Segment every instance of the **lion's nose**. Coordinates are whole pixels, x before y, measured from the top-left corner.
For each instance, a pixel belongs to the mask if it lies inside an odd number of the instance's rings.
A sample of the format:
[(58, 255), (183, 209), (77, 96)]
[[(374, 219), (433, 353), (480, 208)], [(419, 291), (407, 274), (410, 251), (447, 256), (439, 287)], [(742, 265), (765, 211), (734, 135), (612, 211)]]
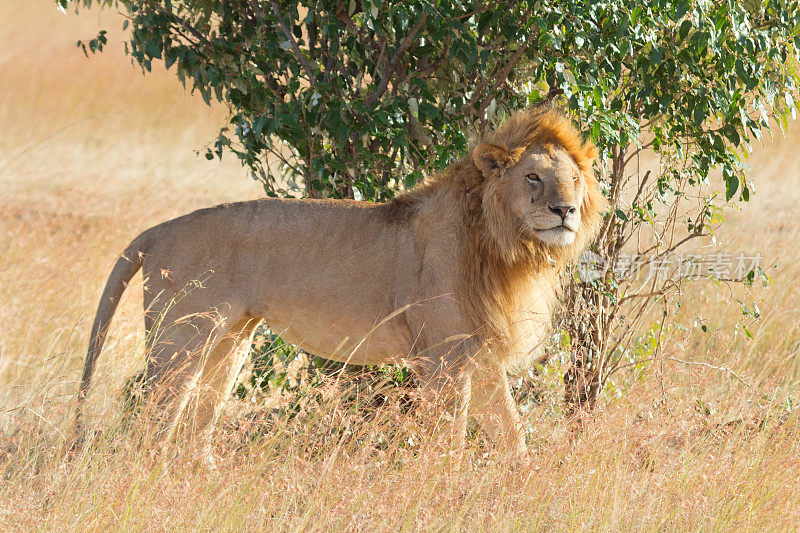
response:
[(563, 219), (572, 214), (576, 212), (576, 207), (569, 205), (558, 205), (554, 206), (547, 206), (553, 213), (560, 215), (559, 216)]

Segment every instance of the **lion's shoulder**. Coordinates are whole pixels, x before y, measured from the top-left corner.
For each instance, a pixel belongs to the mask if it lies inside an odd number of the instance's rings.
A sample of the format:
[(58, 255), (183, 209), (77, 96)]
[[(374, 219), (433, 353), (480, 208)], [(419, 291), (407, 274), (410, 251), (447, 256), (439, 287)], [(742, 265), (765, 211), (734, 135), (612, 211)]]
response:
[(409, 221), (418, 210), (420, 203), (420, 199), (408, 194), (404, 194), (396, 197), (381, 206), (382, 212), (387, 222), (394, 223), (405, 223)]

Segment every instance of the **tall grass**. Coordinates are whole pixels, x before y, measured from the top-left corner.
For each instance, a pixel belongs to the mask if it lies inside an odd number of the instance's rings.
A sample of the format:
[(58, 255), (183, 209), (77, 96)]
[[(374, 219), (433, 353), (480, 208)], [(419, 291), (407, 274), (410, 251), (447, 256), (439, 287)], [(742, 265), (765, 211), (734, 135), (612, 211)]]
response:
[[(744, 419), (730, 424), (716, 423), (727, 417), (700, 411), (691, 397), (671, 400), (669, 409), (640, 409), (656, 391), (644, 385), (632, 391), (627, 401), (610, 404), (575, 436), (563, 430), (563, 423), (542, 411), (531, 413), (540, 445), (533, 469), (499, 461), (478, 439), (460, 456), (438, 453), (411, 415), (394, 416), (388, 412), (369, 421), (340, 412), (334, 398), (297, 421), (276, 420), (255, 435), (246, 424), (222, 424), (206, 442), (153, 446), (136, 439), (137, 432), (120, 432), (114, 418), (102, 422), (104, 433), (70, 461), (65, 458), (61, 435), (50, 423), (63, 424), (68, 415), (52, 420), (23, 415), (3, 466), (2, 519), (6, 527), (69, 530), (98, 529), (204, 529), (223, 530), (290, 529), (297, 530), (454, 529), (664, 529), (786, 529), (796, 525), (798, 461), (797, 420), (794, 416)], [(747, 402), (761, 402), (760, 413), (781, 412), (781, 406), (751, 395), (731, 395), (714, 403), (720, 412), (753, 411)], [(399, 426), (405, 430), (404, 440), (381, 445), (375, 434), (396, 432)], [(694, 386), (714, 389), (713, 379), (697, 379)], [(419, 434), (420, 440), (409, 444), (408, 434)]]
[[(72, 44), (103, 27), (120, 39), (118, 16), (110, 14), (59, 15), (49, 3), (0, 3), (0, 70), (3, 74), (0, 104), (0, 370), (0, 527), (4, 530), (209, 529), (363, 530), (670, 529), (795, 529), (800, 515), (800, 455), (796, 411), (800, 350), (800, 305), (797, 300), (800, 250), (795, 225), (800, 189), (796, 182), (800, 128), (761, 149), (751, 158), (757, 197), (740, 213), (733, 213), (720, 237), (724, 251), (762, 254), (776, 283), (770, 289), (755, 288), (735, 296), (758, 302), (763, 318), (747, 324), (753, 340), (734, 325), (741, 316), (737, 305), (721, 305), (720, 289), (710, 284), (688, 285), (680, 317), (688, 329), (672, 333), (664, 349), (664, 363), (650, 366), (640, 380), (628, 375), (577, 433), (571, 430), (553, 406), (558, 400), (558, 368), (548, 368), (552, 390), (526, 414), (535, 467), (512, 465), (494, 456), (492, 448), (476, 434), (463, 454), (439, 454), (416, 414), (403, 412), (391, 401), (369, 419), (344, 406), (334, 390), (294, 419), (277, 418), (257, 406), (235, 402), (206, 441), (151, 446), (143, 432), (122, 429), (120, 392), (142, 365), (141, 281), (130, 287), (114, 321), (90, 397), (89, 422), (98, 433), (79, 454), (69, 457), (67, 446), (77, 384), (93, 312), (107, 274), (118, 253), (139, 230), (193, 208), (260, 193), (234, 162), (209, 163), (193, 157), (224, 121), (224, 109), (208, 108), (182, 91), (170, 73), (158, 72), (144, 79), (122, 55), (118, 43), (100, 57), (87, 60)], [(690, 326), (698, 316), (710, 327), (708, 334)]]

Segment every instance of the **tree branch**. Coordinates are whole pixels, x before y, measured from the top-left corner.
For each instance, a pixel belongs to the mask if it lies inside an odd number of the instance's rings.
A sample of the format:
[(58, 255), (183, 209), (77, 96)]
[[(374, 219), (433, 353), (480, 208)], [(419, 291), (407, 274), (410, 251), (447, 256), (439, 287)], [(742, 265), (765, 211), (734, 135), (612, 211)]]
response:
[(305, 71), (311, 85), (315, 87), (316, 83), (313, 69), (311, 67), (291, 32), (289, 27), (281, 15), (279, 6), (277, 0), (272, 0), (271, 5), (273, 9), (273, 12), (277, 19), (280, 27), (290, 45), (297, 56), (298, 60)]
[[(519, 61), (527, 48), (529, 40), (525, 40), (520, 45), (510, 60), (495, 77), (495, 82), (492, 87), (488, 92), (487, 96), (482, 100), (477, 114), (479, 119), (483, 120), (483, 115), (486, 109), (494, 97), (495, 92), (506, 80), (511, 71)], [(479, 91), (477, 91), (473, 96), (473, 100), (477, 98)]]
[(409, 47), (418, 33), (424, 25), (428, 17), (428, 13), (424, 12), (410, 33), (406, 37), (396, 50), (389, 62), (376, 90), (365, 98), (365, 105), (368, 107), (372, 106), (385, 92), (388, 87), (389, 82), (396, 70), (397, 65), (402, 55)]
[(421, 69), (411, 74), (411, 77), (421, 79), (438, 71), (448, 58), (449, 49), (452, 43), (452, 36), (448, 35), (443, 45), (442, 51), (439, 58), (432, 64), (428, 65)]
[(730, 368), (723, 366), (716, 366), (705, 362), (693, 361), (688, 361), (672, 357), (665, 357), (664, 359), (684, 364), (690, 366), (701, 366), (718, 371), (727, 373), (749, 388), (754, 388), (738, 374)]
[(561, 88), (555, 87), (551, 87), (548, 92), (542, 100), (531, 106), (534, 109), (549, 105), (550, 105), (555, 98), (565, 93)]

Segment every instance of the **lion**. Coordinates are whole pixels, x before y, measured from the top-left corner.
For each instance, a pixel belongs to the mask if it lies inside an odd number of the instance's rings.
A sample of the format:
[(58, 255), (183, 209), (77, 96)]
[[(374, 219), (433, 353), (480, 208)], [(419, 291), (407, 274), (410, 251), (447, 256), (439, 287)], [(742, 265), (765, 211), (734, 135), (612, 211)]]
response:
[(254, 329), (263, 321), (283, 338), (312, 354), (356, 365), (407, 362), (424, 388), (443, 396), (454, 439), (463, 443), (468, 415), (474, 417), (496, 445), (514, 454), (526, 454), (523, 425), (508, 383), (508, 370), (525, 365), (542, 346), (560, 290), (560, 272), (596, 236), (606, 204), (592, 169), (597, 152), (562, 113), (551, 109), (519, 111), (449, 168), (386, 203), (334, 200), (265, 198), (202, 209), (149, 228), (134, 239), (117, 260), (105, 286), (94, 321), (78, 395), (79, 415), (115, 309), (129, 281), (141, 268), (146, 280), (144, 295), (147, 360), (145, 373), (146, 393), (157, 401), (161, 429), (169, 434), (192, 403), (192, 431), (204, 431), (218, 416), (242, 368)]

